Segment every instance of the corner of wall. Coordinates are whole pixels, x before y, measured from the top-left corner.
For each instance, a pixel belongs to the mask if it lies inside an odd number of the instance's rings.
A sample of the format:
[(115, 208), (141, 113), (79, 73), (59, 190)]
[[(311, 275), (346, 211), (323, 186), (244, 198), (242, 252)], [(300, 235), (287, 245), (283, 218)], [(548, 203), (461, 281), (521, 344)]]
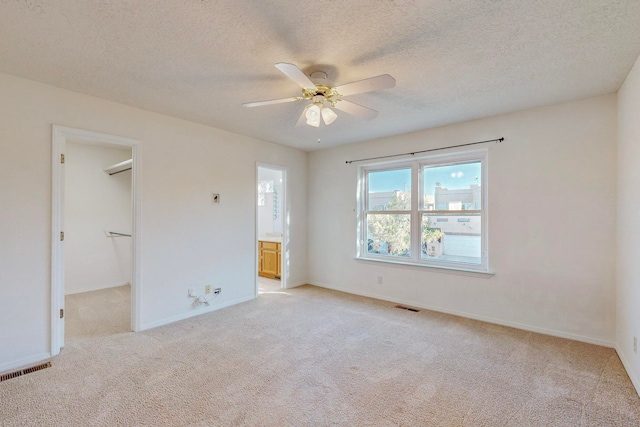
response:
[(640, 380), (635, 374), (629, 362), (626, 358), (623, 351), (621, 350), (619, 345), (616, 345), (615, 349), (627, 373), (639, 396), (640, 396)]
[(617, 156), (616, 264), (616, 350), (636, 390), (640, 396), (640, 356), (634, 348), (634, 340), (640, 339), (640, 285), (640, 269), (637, 265), (637, 260), (640, 256), (640, 250), (636, 243), (640, 237), (640, 230), (636, 226), (636, 213), (640, 206), (640, 201), (637, 197), (637, 189), (640, 184), (640, 172), (637, 167), (640, 157), (640, 85), (640, 56), (632, 68), (617, 95)]

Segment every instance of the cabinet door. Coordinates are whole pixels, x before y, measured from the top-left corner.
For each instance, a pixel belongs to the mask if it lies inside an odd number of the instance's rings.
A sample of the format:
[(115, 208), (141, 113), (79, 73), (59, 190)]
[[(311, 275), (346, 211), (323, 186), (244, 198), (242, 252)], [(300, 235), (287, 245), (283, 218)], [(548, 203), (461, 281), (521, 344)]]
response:
[(277, 250), (271, 249), (263, 249), (263, 274), (267, 277), (275, 278), (278, 274), (278, 254)]
[(258, 244), (259, 249), (258, 253), (260, 257), (258, 264), (258, 276), (267, 277), (270, 279), (280, 278), (280, 263), (281, 265), (280, 256), (280, 243), (276, 242), (268, 242), (260, 240)]
[(259, 245), (258, 249), (259, 255), (258, 253), (259, 259), (258, 274), (259, 276), (263, 276), (264, 268), (264, 263), (263, 258), (264, 260), (263, 247), (263, 242), (259, 241)]
[(259, 275), (263, 277), (272, 278), (280, 277), (280, 243), (275, 242), (259, 241), (260, 249)]

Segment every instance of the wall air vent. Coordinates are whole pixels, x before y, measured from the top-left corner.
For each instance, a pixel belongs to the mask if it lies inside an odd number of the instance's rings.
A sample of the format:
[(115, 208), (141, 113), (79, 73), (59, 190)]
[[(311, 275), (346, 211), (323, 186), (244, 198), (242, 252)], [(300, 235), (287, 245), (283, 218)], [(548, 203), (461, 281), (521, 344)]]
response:
[(41, 364), (27, 368), (12, 372), (0, 375), (0, 382), (4, 381), (24, 375), (37, 371), (47, 368), (51, 367), (51, 362), (46, 362)]

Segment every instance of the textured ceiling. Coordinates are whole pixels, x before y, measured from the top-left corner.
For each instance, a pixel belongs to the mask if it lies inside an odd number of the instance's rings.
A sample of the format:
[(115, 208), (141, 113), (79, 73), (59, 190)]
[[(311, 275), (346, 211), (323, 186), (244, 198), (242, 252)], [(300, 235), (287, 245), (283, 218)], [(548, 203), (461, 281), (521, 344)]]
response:
[[(0, 0), (0, 72), (7, 73), (305, 150), (312, 150), (618, 91), (640, 52), (640, 0), (447, 0), (393, 1), (201, 0), (122, 1), (108, 0)], [(396, 88), (353, 96), (348, 99), (379, 111), (378, 117), (368, 122), (341, 112), (332, 126), (294, 128), (304, 104), (300, 102), (253, 108), (241, 107), (244, 102), (299, 96), (300, 88), (273, 67), (276, 62), (292, 62), (307, 72), (322, 70), (328, 74), (327, 82), (338, 85), (388, 72), (398, 80)]]

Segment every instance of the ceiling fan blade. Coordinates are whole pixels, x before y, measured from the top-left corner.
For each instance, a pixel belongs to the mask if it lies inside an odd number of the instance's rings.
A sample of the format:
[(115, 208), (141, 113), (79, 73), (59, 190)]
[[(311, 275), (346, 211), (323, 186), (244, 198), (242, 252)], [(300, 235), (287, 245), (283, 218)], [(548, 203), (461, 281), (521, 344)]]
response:
[(316, 85), (310, 80), (308, 76), (303, 73), (296, 65), (282, 62), (275, 64), (275, 67), (279, 69), (285, 75), (296, 83), (302, 88), (308, 88), (315, 89)]
[(272, 100), (263, 101), (255, 102), (243, 103), (242, 106), (247, 107), (253, 107), (269, 105), (286, 103), (300, 100), (302, 98), (296, 97), (291, 97), (293, 98), (288, 98)]
[(360, 117), (367, 120), (370, 120), (374, 118), (378, 115), (377, 111), (360, 105), (343, 99), (335, 104), (334, 108), (355, 116)]
[(391, 76), (387, 74), (377, 76), (358, 81), (335, 87), (339, 94), (343, 96), (347, 96), (362, 93), (385, 89), (394, 87), (397, 81)]

